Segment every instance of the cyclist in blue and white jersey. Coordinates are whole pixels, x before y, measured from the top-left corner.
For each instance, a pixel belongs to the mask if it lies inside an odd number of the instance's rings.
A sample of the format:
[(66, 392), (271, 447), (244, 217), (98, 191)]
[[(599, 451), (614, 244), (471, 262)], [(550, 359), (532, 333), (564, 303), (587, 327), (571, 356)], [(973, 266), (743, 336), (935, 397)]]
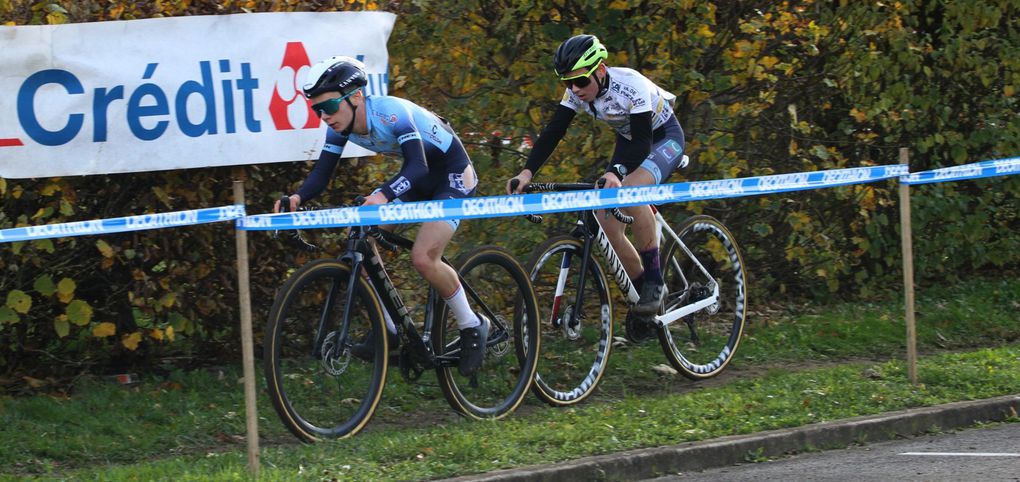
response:
[[(332, 176), (344, 147), (349, 142), (381, 154), (399, 154), (404, 159), (399, 172), (365, 199), (364, 205), (378, 205), (390, 202), (456, 199), (471, 196), (477, 187), (477, 176), (465, 149), (450, 124), (435, 114), (405, 99), (389, 96), (370, 96), (365, 93), (367, 78), (362, 62), (349, 57), (331, 57), (311, 67), (302, 91), (312, 104), (312, 108), (329, 127), (323, 149), (311, 172), (297, 192), (289, 197), (292, 210), (321, 193)], [(459, 223), (459, 220), (422, 223), (411, 252), (412, 265), (445, 300), (457, 320), (461, 342), (460, 372), (467, 376), (477, 371), (483, 360), (489, 326), (471, 309), (455, 271), (440, 260)], [(357, 355), (371, 344), (362, 342), (354, 347)], [(388, 327), (392, 334), (395, 330), (390, 321)]]
[[(684, 133), (673, 111), (675, 95), (661, 88), (633, 69), (606, 66), (607, 50), (594, 35), (576, 35), (559, 45), (554, 57), (554, 69), (567, 88), (550, 121), (540, 134), (527, 160), (525, 168), (514, 178), (519, 180), (518, 193), (527, 185), (561, 140), (578, 111), (582, 111), (610, 125), (616, 131), (616, 147), (603, 177), (606, 188), (624, 187), (663, 183), (676, 168), (684, 167)], [(640, 293), (640, 301), (631, 310), (638, 315), (652, 315), (658, 312), (664, 295), (663, 281), (659, 264), (659, 251), (655, 219), (650, 209), (644, 206), (622, 208), (625, 213), (636, 218), (632, 226), (636, 248), (626, 237), (623, 224), (611, 217), (602, 222), (603, 226), (624, 267)], [(511, 193), (511, 180), (507, 184), (507, 193)]]

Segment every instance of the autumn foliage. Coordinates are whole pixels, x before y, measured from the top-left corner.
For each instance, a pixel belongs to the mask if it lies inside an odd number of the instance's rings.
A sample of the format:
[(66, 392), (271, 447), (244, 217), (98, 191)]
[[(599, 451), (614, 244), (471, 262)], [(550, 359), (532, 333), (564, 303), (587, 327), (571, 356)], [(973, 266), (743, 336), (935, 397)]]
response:
[[(611, 0), (495, 1), (488, 2), (432, 1), (41, 1), (0, 0), (0, 21), (9, 26), (271, 11), (387, 10), (399, 14), (389, 45), (391, 94), (410, 98), (448, 117), (460, 133), (482, 177), (481, 195), (496, 195), (523, 164), (522, 143), (537, 136), (562, 92), (551, 70), (551, 55), (560, 41), (579, 32), (596, 33), (610, 49), (609, 64), (635, 68), (678, 95), (677, 114), (685, 130), (692, 165), (670, 181), (705, 180), (897, 163), (899, 147), (910, 148), (912, 171), (1020, 155), (1020, 24), (1020, 5), (1011, 1), (771, 2)], [(33, 369), (39, 362), (79, 370), (167, 358), (202, 361), (214, 356), (234, 357), (238, 344), (234, 232), (227, 224), (0, 245), (0, 372)], [(896, 183), (881, 183), (668, 207), (712, 214), (730, 226), (745, 251), (751, 281), (751, 305), (812, 297), (866, 296), (898, 287), (901, 279)], [(308, 170), (304, 164), (31, 180), (0, 179), (0, 228), (229, 205), (232, 179), (246, 176), (249, 213), (266, 212), (277, 195), (294, 189)], [(964, 281), (981, 270), (1016, 270), (1020, 262), (1020, 176), (925, 186), (914, 188), (915, 258), (921, 284)], [(595, 178), (609, 159), (614, 139), (609, 129), (581, 115), (537, 179), (568, 181)], [(307, 256), (262, 233), (251, 233), (255, 324), (259, 327), (277, 286)], [(458, 233), (458, 247), (497, 241), (523, 257), (543, 237), (566, 230), (561, 221), (536, 228), (513, 217), (466, 222)], [(323, 204), (340, 204), (375, 187), (387, 172), (367, 157), (342, 168)]]

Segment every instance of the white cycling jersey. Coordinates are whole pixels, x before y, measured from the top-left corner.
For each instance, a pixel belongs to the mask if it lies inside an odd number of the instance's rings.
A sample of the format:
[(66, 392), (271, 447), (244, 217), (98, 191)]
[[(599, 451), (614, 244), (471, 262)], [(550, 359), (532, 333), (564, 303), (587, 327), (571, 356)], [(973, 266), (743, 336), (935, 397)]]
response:
[(650, 80), (633, 69), (621, 67), (607, 67), (610, 83), (607, 92), (592, 103), (597, 113), (592, 113), (588, 104), (580, 99), (568, 88), (565, 92), (560, 104), (577, 112), (584, 111), (607, 123), (618, 133), (627, 139), (631, 139), (630, 115), (649, 111), (653, 112), (652, 123), (653, 130), (663, 125), (673, 114), (673, 104), (677, 96), (660, 88)]

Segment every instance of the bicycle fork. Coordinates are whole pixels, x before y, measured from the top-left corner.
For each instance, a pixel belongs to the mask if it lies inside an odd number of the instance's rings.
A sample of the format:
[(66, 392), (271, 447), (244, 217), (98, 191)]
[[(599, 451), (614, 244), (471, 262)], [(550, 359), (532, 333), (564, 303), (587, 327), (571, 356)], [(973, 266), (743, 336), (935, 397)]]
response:
[[(335, 280), (327, 296), (323, 311), (320, 315), (312, 355), (315, 358), (323, 357), (329, 353), (323, 353), (322, 347), (329, 345), (334, 351), (333, 356), (339, 355), (342, 351), (340, 342), (347, 339), (348, 330), (350, 323), (351, 310), (345, 308), (340, 326), (338, 331), (331, 332), (332, 336), (330, 340), (326, 340), (328, 319), (333, 310), (340, 287), (339, 280)], [(343, 256), (351, 267), (347, 284), (348, 288), (345, 293), (344, 306), (349, 307), (353, 305), (358, 276), (364, 255), (358, 252)]]

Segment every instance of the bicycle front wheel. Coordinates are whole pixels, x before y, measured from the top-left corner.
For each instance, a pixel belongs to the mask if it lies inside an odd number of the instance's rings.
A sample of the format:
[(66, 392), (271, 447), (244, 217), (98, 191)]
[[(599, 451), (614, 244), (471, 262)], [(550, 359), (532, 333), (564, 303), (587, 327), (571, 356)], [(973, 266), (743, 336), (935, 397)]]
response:
[(485, 358), (480, 369), (470, 377), (461, 376), (454, 362), (458, 359), (460, 342), (457, 321), (448, 308), (441, 302), (441, 313), (433, 327), (434, 349), (441, 359), (450, 361), (439, 365), (437, 373), (441, 388), (450, 405), (461, 414), (474, 419), (498, 419), (515, 410), (527, 395), (535, 373), (540, 343), (536, 303), (528, 275), (516, 260), (502, 249), (484, 245), (461, 256), (456, 263), (462, 284), (472, 308), (491, 321)]
[[(732, 359), (737, 349), (744, 328), (746, 313), (746, 277), (741, 253), (729, 230), (719, 221), (709, 216), (700, 215), (689, 218), (681, 226), (678, 232), (683, 247), (669, 237), (662, 253), (662, 272), (665, 283), (666, 293), (662, 311), (666, 312), (710, 297), (717, 285), (719, 293), (718, 302), (675, 321), (659, 330), (660, 343), (670, 364), (686, 377), (695, 380), (710, 378), (721, 373)], [(706, 276), (694, 261), (695, 258), (711, 276)], [(693, 259), (684, 251), (683, 245), (690, 249)]]
[[(528, 267), (536, 297), (541, 305), (542, 352), (539, 361), (533, 390), (540, 399), (553, 406), (565, 406), (579, 403), (593, 393), (606, 370), (612, 343), (612, 303), (606, 274), (593, 255), (589, 254), (583, 287), (580, 285), (583, 260), (583, 243), (575, 237), (563, 235), (551, 238), (537, 247)], [(580, 304), (576, 303), (580, 292)]]
[[(379, 300), (363, 277), (357, 277), (351, 305), (347, 306), (346, 299), (350, 289), (350, 267), (336, 260), (324, 259), (308, 263), (293, 274), (278, 292), (270, 312), (265, 333), (264, 366), (269, 396), (282, 422), (295, 436), (306, 442), (350, 436), (363, 429), (373, 414), (381, 397), (387, 370), (387, 340)], [(350, 313), (346, 334), (342, 333), (345, 312)]]

